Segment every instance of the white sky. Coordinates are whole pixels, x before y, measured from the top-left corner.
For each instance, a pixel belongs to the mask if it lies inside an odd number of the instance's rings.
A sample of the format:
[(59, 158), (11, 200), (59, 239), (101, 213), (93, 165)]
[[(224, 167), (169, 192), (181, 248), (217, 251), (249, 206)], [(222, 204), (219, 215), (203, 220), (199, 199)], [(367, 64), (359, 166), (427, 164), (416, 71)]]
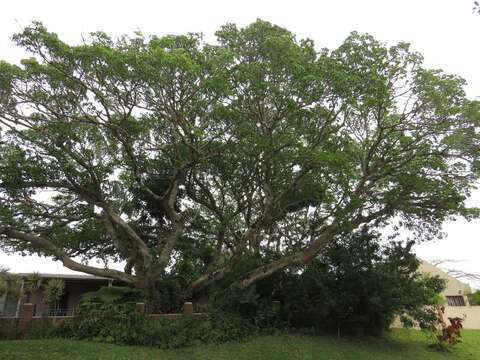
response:
[[(472, 98), (480, 98), (480, 16), (472, 13), (473, 0), (405, 0), (401, 1), (377, 0), (350, 0), (323, 1), (317, 0), (265, 1), (259, 0), (227, 1), (203, 0), (149, 1), (145, 0), (63, 1), (46, 0), (38, 1), (15, 0), (2, 2), (0, 9), (0, 59), (16, 63), (24, 55), (23, 51), (13, 46), (10, 36), (34, 20), (40, 20), (51, 31), (56, 32), (64, 41), (76, 43), (91, 32), (100, 30), (115, 36), (139, 30), (147, 35), (179, 34), (189, 32), (203, 32), (209, 42), (214, 39), (214, 32), (224, 23), (233, 22), (242, 27), (260, 18), (287, 28), (300, 38), (308, 37), (314, 40), (318, 47), (337, 48), (351, 31), (367, 32), (390, 45), (400, 41), (410, 42), (413, 48), (425, 55), (425, 66), (442, 69), (447, 72), (460, 75), (468, 81), (467, 94)], [(448, 235), (445, 239), (416, 246), (416, 253), (424, 259), (451, 259), (459, 261), (450, 266), (467, 271), (480, 273), (480, 220), (469, 222), (460, 220), (444, 224)], [(0, 265), (4, 265), (16, 272), (38, 271), (43, 272), (72, 272), (58, 263), (35, 257), (8, 256), (0, 252)], [(471, 206), (480, 206), (480, 190), (468, 201)]]

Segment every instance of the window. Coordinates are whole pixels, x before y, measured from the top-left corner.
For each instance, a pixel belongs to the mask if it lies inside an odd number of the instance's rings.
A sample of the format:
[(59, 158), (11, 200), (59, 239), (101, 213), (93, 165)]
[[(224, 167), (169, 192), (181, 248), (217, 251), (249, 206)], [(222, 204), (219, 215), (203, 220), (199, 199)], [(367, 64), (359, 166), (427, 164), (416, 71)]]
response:
[(463, 296), (446, 296), (447, 302), (449, 306), (464, 306), (466, 305)]

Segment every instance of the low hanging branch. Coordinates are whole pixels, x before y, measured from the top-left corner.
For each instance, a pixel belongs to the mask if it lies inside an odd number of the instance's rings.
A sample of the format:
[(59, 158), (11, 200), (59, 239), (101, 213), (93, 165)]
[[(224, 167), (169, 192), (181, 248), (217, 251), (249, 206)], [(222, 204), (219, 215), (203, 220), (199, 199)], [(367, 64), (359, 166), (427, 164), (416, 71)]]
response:
[(15, 239), (21, 242), (25, 242), (41, 249), (62, 262), (64, 266), (72, 270), (88, 273), (94, 275), (115, 279), (128, 284), (133, 284), (135, 278), (119, 271), (108, 269), (102, 269), (82, 264), (75, 261), (71, 258), (62, 250), (49, 240), (43, 237), (27, 234), (8, 227), (0, 227), (0, 236), (4, 235), (12, 239)]

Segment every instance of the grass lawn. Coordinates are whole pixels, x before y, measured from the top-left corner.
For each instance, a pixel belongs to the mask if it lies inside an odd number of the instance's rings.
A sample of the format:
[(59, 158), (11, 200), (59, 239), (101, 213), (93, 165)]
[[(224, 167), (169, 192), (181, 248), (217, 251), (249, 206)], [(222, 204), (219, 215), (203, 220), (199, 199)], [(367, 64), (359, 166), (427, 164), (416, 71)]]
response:
[(231, 343), (219, 345), (200, 345), (178, 350), (161, 350), (153, 348), (119, 346), (94, 342), (65, 340), (61, 339), (0, 341), (0, 360), (45, 359), (51, 360), (62, 359), (75, 360), (104, 359), (173, 359), (177, 360), (190, 359), (199, 359), (252, 360), (257, 359), (282, 360), (286, 359), (345, 360), (369, 360), (373, 359), (398, 360), (435, 360), (439, 359), (474, 360), (480, 360), (480, 331), (464, 331), (464, 342), (460, 344), (450, 353), (439, 353), (428, 348), (426, 336), (418, 331), (394, 330), (387, 339), (339, 340), (330, 337), (320, 336), (287, 335), (258, 337), (243, 343)]

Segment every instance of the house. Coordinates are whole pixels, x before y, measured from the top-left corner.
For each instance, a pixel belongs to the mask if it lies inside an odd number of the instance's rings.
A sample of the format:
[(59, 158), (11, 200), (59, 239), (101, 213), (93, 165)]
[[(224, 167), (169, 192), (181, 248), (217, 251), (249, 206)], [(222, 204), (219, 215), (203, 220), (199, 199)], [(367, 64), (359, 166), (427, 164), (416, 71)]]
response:
[(427, 273), (431, 275), (437, 275), (441, 278), (447, 281), (445, 290), (442, 293), (442, 295), (446, 301), (446, 305), (454, 307), (459, 306), (469, 306), (468, 295), (472, 293), (470, 285), (462, 282), (439, 268), (425, 261), (421, 260), (421, 263), (419, 269), (420, 273)]
[(427, 262), (422, 260), (419, 269), (420, 272), (432, 275), (437, 275), (447, 281), (445, 290), (441, 293), (445, 300), (444, 313), (444, 318), (448, 323), (447, 319), (457, 317), (464, 318), (463, 327), (467, 329), (480, 329), (480, 306), (474, 306), (469, 303), (468, 295), (472, 293), (470, 285), (464, 283), (435, 266)]
[(65, 288), (61, 297), (56, 307), (52, 308), (45, 300), (44, 296), (43, 289), (40, 289), (31, 294), (26, 293), (23, 289), (23, 283), (30, 274), (22, 273), (18, 274), (22, 279), (21, 296), (7, 295), (0, 296), (0, 317), (18, 317), (18, 313), (21, 305), (28, 302), (35, 304), (35, 316), (43, 316), (47, 315), (64, 316), (73, 314), (76, 306), (79, 302), (82, 295), (88, 292), (95, 291), (105, 286), (111, 286), (113, 282), (111, 279), (95, 276), (71, 274), (39, 274), (44, 284), (50, 279), (62, 279), (65, 284)]

